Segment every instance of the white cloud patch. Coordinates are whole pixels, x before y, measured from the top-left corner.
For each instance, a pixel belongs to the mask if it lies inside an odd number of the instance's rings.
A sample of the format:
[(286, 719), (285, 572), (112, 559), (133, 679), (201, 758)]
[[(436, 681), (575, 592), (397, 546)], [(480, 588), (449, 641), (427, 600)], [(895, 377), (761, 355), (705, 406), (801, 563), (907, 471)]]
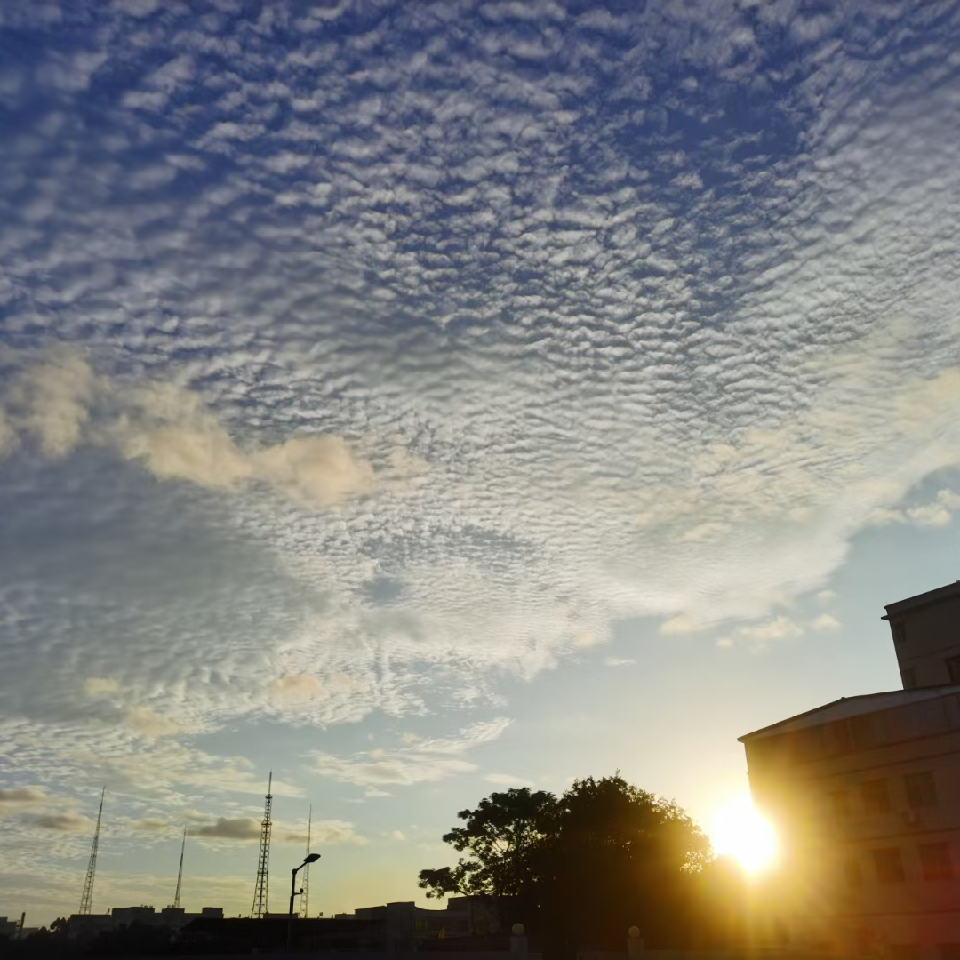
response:
[(343, 758), (319, 751), (311, 751), (313, 771), (327, 777), (371, 788), (394, 784), (408, 786), (417, 783), (439, 781), (447, 777), (474, 772), (478, 768), (474, 762), (464, 759), (463, 755), (479, 745), (490, 742), (500, 737), (510, 723), (506, 718), (476, 724), (461, 731), (459, 738), (422, 740), (408, 746), (389, 751), (381, 748), (359, 753), (350, 758)]
[(49, 352), (43, 360), (23, 363), (0, 399), (6, 406), (0, 412), (0, 455), (13, 447), (17, 431), (36, 440), (45, 457), (63, 459), (85, 441), (111, 447), (126, 459), (138, 462), (160, 480), (184, 480), (202, 487), (230, 489), (249, 481), (261, 481), (304, 505), (328, 506), (374, 487), (374, 473), (369, 463), (356, 455), (341, 438), (333, 436), (299, 437), (249, 450), (241, 449), (196, 393), (170, 383), (155, 383), (145, 387), (130, 387), (97, 375), (84, 358), (63, 348)]
[(95, 697), (106, 696), (120, 692), (120, 686), (116, 679), (107, 677), (89, 677), (84, 680), (83, 686), (85, 692), (88, 696)]
[(841, 624), (835, 617), (828, 613), (823, 613), (811, 622), (812, 629), (820, 631), (832, 631), (840, 628)]
[(67, 833), (79, 833), (86, 834), (92, 832), (93, 822), (87, 817), (74, 811), (68, 811), (63, 813), (44, 813), (31, 818), (31, 822), (36, 826), (44, 830)]
[[(728, 649), (732, 647), (747, 644), (756, 650), (763, 650), (772, 642), (796, 639), (804, 635), (804, 627), (786, 616), (779, 616), (768, 620), (740, 625), (734, 630), (716, 639), (716, 646), (722, 649)], [(811, 625), (817, 630), (832, 629), (828, 624), (831, 620), (839, 626), (830, 615), (825, 614)]]
[(46, 802), (48, 798), (46, 794), (41, 788), (33, 787), (14, 787), (10, 788), (2, 787), (0, 791), (0, 810), (8, 810), (13, 807), (31, 806)]

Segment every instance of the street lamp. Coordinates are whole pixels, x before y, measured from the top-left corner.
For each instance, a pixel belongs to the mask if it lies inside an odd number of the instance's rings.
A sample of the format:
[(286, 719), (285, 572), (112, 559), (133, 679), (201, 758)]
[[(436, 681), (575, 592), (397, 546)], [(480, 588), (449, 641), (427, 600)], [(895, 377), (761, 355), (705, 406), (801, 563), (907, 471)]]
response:
[(320, 859), (321, 855), (318, 853), (310, 853), (299, 866), (292, 868), (291, 875), (291, 892), (289, 904), (287, 935), (287, 953), (291, 953), (292, 921), (294, 914), (294, 899), (298, 894), (302, 894), (302, 890), (296, 890), (296, 878), (297, 874), (303, 867)]

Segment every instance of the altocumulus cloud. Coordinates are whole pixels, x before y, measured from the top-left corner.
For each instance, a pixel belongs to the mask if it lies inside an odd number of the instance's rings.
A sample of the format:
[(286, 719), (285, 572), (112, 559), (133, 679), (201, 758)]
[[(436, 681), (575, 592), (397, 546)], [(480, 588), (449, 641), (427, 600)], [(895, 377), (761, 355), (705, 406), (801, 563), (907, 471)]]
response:
[[(321, 724), (430, 710), (433, 703), (489, 704), (504, 671), (523, 678), (605, 643), (616, 619), (661, 617), (668, 635), (731, 619), (728, 642), (756, 645), (802, 639), (782, 608), (796, 595), (820, 588), (862, 528), (881, 521), (945, 527), (955, 515), (957, 493), (947, 478), (926, 502), (909, 500), (920, 481), (960, 465), (960, 243), (960, 104), (945, 77), (960, 35), (958, 7), (900, 3), (840, 5), (813, 17), (793, 5), (698, 0), (585, 10), (551, 2), (549, 26), (532, 36), (525, 5), (460, 3), (453, 32), (440, 6), (263, 7), (256, 18), (210, 6), (19, 4), (15, 18), (37, 59), (2, 64), (5, 101), (0, 378), (0, 625), (4, 638), (2, 742), (33, 768), (74, 783), (93, 765), (174, 810), (183, 786), (258, 794), (262, 777), (247, 764), (175, 742), (255, 717)], [(463, 738), (312, 760), (329, 776), (371, 785), (427, 782), (476, 769)]]
[(108, 446), (127, 459), (138, 462), (159, 479), (177, 479), (212, 488), (231, 488), (248, 481), (261, 481), (302, 502), (328, 505), (373, 486), (373, 475), (369, 464), (353, 455), (346, 443), (338, 437), (301, 437), (249, 451), (241, 450), (197, 395), (171, 384), (157, 384), (147, 387), (124, 387), (96, 374), (82, 357), (61, 348), (35, 363), (21, 363), (5, 396), (6, 409), (0, 422), (11, 435), (0, 451), (10, 450), (23, 435), (36, 441), (45, 457), (63, 459), (84, 441)]

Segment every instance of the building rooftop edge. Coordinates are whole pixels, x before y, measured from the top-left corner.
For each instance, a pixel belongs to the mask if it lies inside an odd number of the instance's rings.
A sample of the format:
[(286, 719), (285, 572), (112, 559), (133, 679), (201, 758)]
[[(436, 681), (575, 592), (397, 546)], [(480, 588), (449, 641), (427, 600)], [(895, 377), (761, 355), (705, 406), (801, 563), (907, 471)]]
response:
[(960, 579), (949, 584), (884, 606), (886, 613), (881, 619), (888, 621), (891, 615), (896, 615), (907, 610), (937, 602), (954, 595), (960, 595)]
[[(751, 739), (771, 735), (780, 728), (786, 728), (790, 725), (795, 725), (799, 728), (810, 725), (802, 723), (797, 726), (797, 721), (811, 720), (815, 715), (837, 707), (841, 704), (848, 705), (858, 705), (873, 701), (879, 701), (883, 698), (895, 699), (894, 703), (877, 706), (878, 710), (907, 702), (923, 700), (952, 693), (960, 692), (960, 684), (945, 684), (937, 686), (903, 690), (883, 691), (849, 697), (843, 697), (812, 709), (783, 719), (738, 737), (738, 742), (745, 743)], [(837, 719), (870, 711), (853, 709), (840, 715)]]

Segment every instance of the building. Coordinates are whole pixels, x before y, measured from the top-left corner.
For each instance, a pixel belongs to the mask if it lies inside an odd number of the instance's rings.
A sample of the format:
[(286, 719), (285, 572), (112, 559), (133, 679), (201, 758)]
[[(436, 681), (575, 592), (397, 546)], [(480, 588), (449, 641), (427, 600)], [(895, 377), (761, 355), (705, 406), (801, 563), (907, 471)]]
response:
[(954, 658), (960, 657), (960, 583), (886, 606), (905, 689), (842, 699), (740, 737), (746, 749), (750, 787), (757, 804), (777, 826), (781, 842), (781, 869), (766, 891), (766, 903), (786, 939), (829, 944), (837, 956), (881, 955), (920, 960), (960, 960), (960, 674), (951, 682)]
[(285, 952), (289, 930), (291, 951), (298, 953), (339, 952), (360, 952), (381, 954), (392, 948), (386, 936), (386, 923), (380, 919), (294, 918), (290, 920), (285, 916), (270, 916), (265, 918), (217, 918), (205, 917), (194, 920), (180, 931), (180, 941), (184, 952), (232, 954), (241, 955), (253, 952), (279, 954)]
[(335, 919), (344, 920), (362, 919), (382, 923), (385, 937), (395, 949), (413, 949), (419, 943), (429, 940), (488, 936), (499, 932), (499, 923), (495, 912), (481, 897), (449, 897), (444, 908), (434, 909), (418, 907), (414, 901), (400, 901), (374, 907), (358, 908), (351, 914), (338, 914)]
[(947, 586), (887, 606), (885, 619), (889, 622), (904, 689), (960, 682), (960, 580)]
[(15, 920), (10, 920), (6, 917), (0, 917), (0, 938), (12, 939), (16, 938), (19, 928), (19, 922)]
[(90, 939), (104, 933), (135, 925), (164, 927), (175, 931), (197, 919), (223, 919), (223, 909), (219, 907), (205, 907), (198, 913), (187, 913), (183, 908), (165, 907), (158, 913), (154, 907), (141, 905), (123, 908), (113, 908), (110, 914), (94, 915), (71, 915), (68, 920), (67, 933), (71, 939)]

